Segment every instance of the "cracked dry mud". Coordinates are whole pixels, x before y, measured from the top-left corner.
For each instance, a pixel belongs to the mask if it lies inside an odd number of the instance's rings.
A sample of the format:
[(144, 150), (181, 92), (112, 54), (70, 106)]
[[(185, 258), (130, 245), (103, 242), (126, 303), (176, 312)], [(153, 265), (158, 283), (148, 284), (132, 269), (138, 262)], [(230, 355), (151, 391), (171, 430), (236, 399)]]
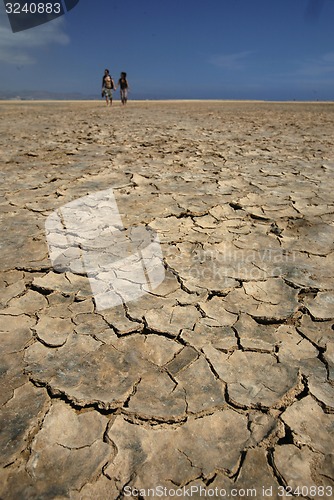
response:
[[(124, 487), (147, 489), (161, 486), (170, 489), (187, 486), (226, 490), (256, 488), (258, 498), (262, 498), (262, 488), (273, 487), (271, 498), (279, 498), (279, 486), (304, 487), (302, 498), (324, 498), (334, 485), (334, 195), (334, 104), (218, 103), (211, 102), (129, 103), (128, 108), (105, 109), (101, 103), (1, 103), (0, 143), (1, 159), (1, 287), (0, 340), (1, 348), (0, 439), (1, 447), (0, 498), (5, 499), (113, 499), (126, 497)], [(69, 201), (112, 187), (125, 228), (147, 226), (159, 234), (166, 275), (160, 286), (134, 302), (97, 312), (87, 276), (53, 270), (48, 255), (44, 224), (49, 214)]]

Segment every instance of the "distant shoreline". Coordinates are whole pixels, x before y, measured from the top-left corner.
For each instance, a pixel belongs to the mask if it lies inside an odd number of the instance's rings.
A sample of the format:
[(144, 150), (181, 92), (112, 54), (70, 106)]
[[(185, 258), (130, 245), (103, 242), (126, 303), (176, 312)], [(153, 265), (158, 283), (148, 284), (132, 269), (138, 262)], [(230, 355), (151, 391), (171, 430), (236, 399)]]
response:
[[(128, 101), (128, 105), (134, 104), (177, 103), (248, 103), (281, 104), (334, 104), (334, 100), (315, 101), (301, 100), (265, 100), (239, 99), (241, 100), (233, 99), (143, 99), (139, 100), (132, 100)], [(101, 99), (94, 99), (96, 100), (89, 99), (85, 100), (85, 99), (80, 100), (74, 99), (35, 99), (31, 100), (21, 99), (0, 99), (0, 104), (29, 104), (52, 103), (56, 104), (63, 103), (98, 103), (105, 104)], [(120, 103), (121, 101), (115, 98), (114, 103)]]

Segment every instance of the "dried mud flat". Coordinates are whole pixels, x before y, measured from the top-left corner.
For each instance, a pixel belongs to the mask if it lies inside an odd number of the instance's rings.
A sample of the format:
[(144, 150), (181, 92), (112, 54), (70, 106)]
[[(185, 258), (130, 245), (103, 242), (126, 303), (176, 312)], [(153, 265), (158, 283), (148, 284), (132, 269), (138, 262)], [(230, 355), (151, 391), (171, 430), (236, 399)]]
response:
[[(112, 499), (128, 497), (152, 498), (149, 488), (164, 488), (165, 498), (191, 490), (193, 499), (204, 495), (244, 497), (251, 488), (258, 498), (283, 496), (283, 486), (300, 498), (330, 498), (334, 487), (334, 330), (334, 104), (199, 102), (169, 103), (131, 102), (125, 110), (117, 102), (111, 110), (100, 103), (57, 103), (1, 103), (0, 145), (1, 157), (1, 310), (0, 317), (1, 377), (0, 441), (1, 445), (0, 498), (5, 499)], [(147, 226), (158, 232), (164, 259), (165, 279), (156, 290), (124, 305), (97, 312), (87, 276), (55, 272), (49, 259), (44, 226), (47, 216), (67, 202), (112, 187), (125, 228)]]

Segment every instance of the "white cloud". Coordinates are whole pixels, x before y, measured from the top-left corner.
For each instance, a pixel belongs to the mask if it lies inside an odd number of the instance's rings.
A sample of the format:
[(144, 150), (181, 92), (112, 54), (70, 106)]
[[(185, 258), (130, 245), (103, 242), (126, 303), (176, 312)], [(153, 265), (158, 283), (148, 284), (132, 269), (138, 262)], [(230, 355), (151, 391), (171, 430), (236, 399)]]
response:
[(0, 14), (0, 62), (17, 65), (25, 65), (34, 64), (36, 61), (34, 54), (34, 49), (42, 48), (50, 44), (58, 44), (65, 45), (71, 41), (64, 30), (64, 21), (61, 17), (40, 26), (16, 33), (12, 33), (6, 14), (1, 9)]
[(209, 63), (219, 68), (227, 70), (240, 70), (244, 68), (248, 58), (253, 52), (251, 51), (244, 51), (240, 52), (231, 54), (220, 54), (212, 55), (209, 59)]
[(330, 75), (334, 76), (334, 52), (330, 52), (320, 55), (317, 59), (314, 58), (303, 61), (300, 66), (297, 70), (297, 74), (300, 76), (309, 77), (316, 77)]

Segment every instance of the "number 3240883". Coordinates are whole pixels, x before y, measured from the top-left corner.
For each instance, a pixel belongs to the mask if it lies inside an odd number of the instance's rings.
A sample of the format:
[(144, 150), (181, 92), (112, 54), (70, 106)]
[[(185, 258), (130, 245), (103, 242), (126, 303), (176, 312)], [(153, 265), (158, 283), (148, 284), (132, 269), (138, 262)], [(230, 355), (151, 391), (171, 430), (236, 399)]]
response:
[(284, 486), (286, 487), (280, 486), (278, 488), (278, 496), (283, 497), (301, 496), (304, 497), (332, 497), (333, 493), (333, 489), (332, 486), (317, 486), (299, 486), (294, 488), (290, 486)]
[(26, 3), (22, 5), (18, 2), (14, 3), (9, 2), (5, 4), (7, 14), (61, 14), (62, 12), (61, 3), (53, 3), (49, 2), (45, 3), (40, 2), (38, 3)]

